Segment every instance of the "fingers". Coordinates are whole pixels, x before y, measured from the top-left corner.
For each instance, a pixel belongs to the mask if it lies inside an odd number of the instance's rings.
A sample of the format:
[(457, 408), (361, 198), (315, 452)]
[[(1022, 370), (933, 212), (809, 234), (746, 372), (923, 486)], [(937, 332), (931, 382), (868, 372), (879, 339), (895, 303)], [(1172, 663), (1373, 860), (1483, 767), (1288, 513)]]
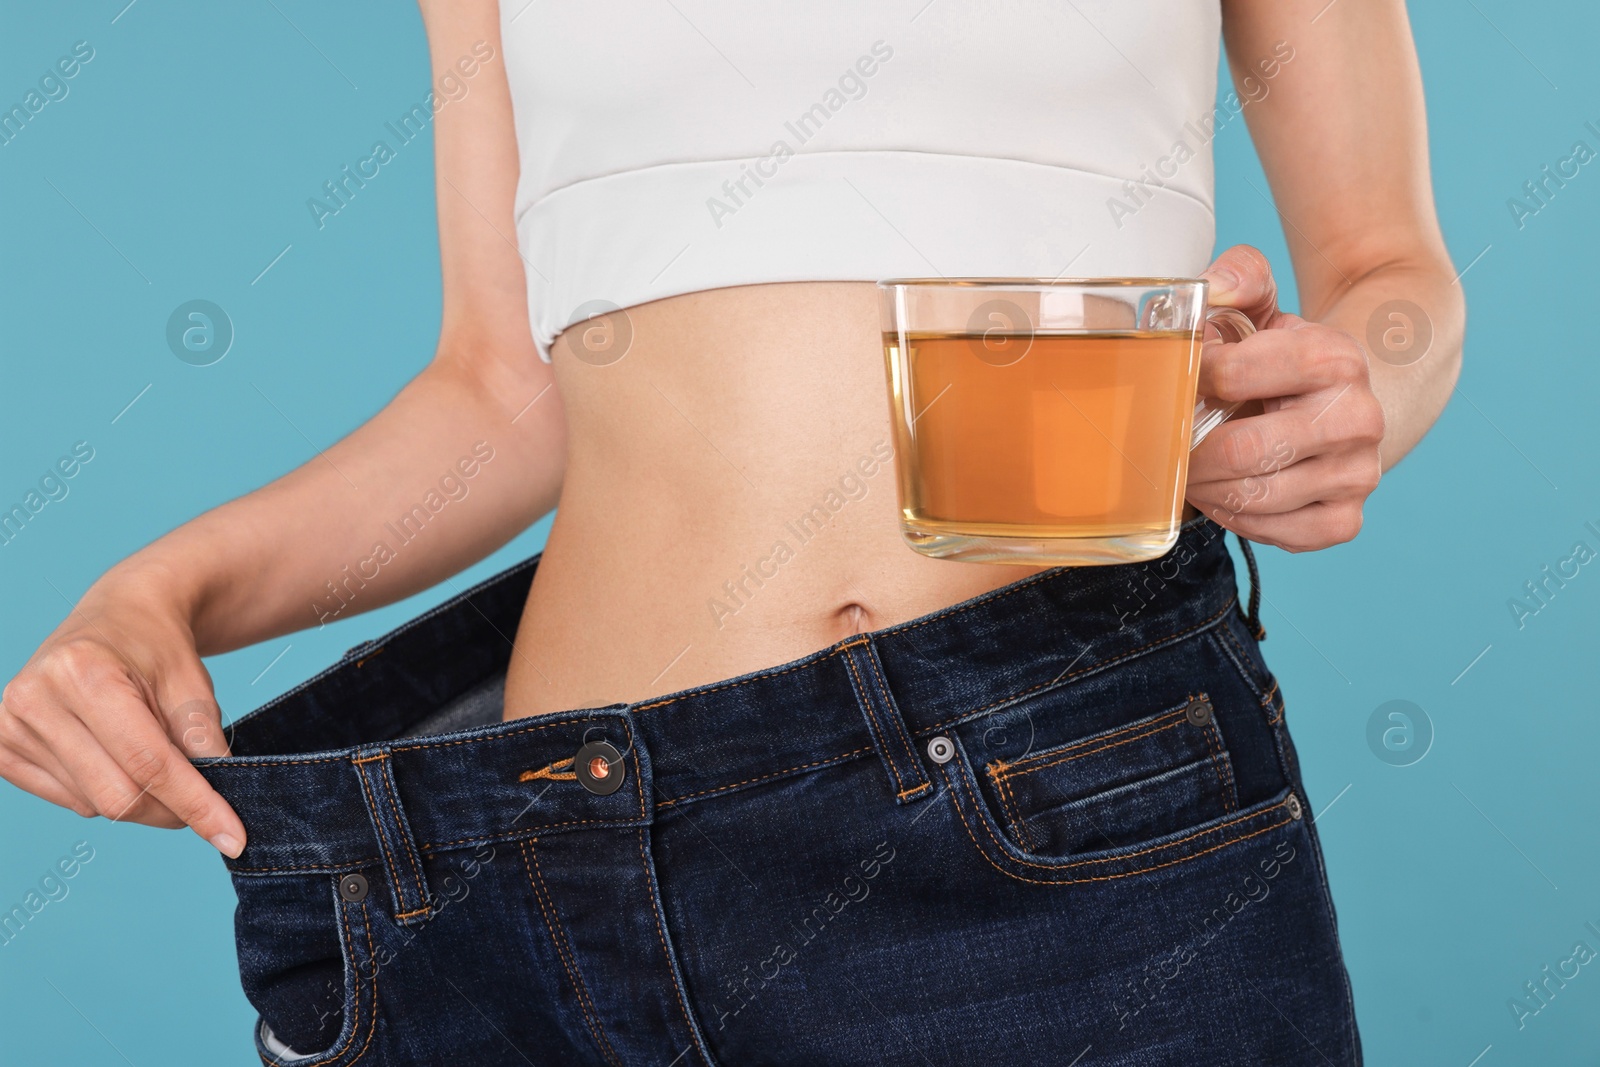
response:
[(91, 804), (73, 790), (62, 784), (60, 777), (4, 749), (0, 749), (0, 777), (22, 789), (59, 806), (67, 808), (84, 817), (92, 817), (97, 813)]
[(1256, 543), (1269, 545), (1293, 552), (1315, 551), (1352, 540), (1360, 531), (1363, 520), (1363, 501), (1359, 499), (1343, 499), (1336, 501), (1315, 503), (1288, 513), (1273, 515), (1230, 514), (1221, 508), (1206, 513), (1223, 526)]
[(172, 828), (184, 825), (173, 814), (132, 777), (106, 749), (81, 719), (69, 713), (35, 716), (28, 723), (61, 764), (77, 791), (86, 797), (97, 813), (114, 821), (127, 821)]
[(1223, 252), (1201, 276), (1209, 283), (1208, 299), (1210, 304), (1234, 307), (1244, 312), (1262, 329), (1272, 324), (1277, 312), (1277, 286), (1268, 260), (1258, 249), (1247, 245), (1237, 245)]
[[(170, 827), (188, 825), (227, 856), (236, 857), (243, 848), (246, 830), (236, 814), (197, 770), (177, 742), (189, 744), (196, 756), (227, 754), (227, 747), (208, 677), (198, 659), (157, 676), (181, 678), (182, 682), (151, 685), (100, 640), (67, 640), (48, 651), (6, 687), (0, 721), (0, 745), (8, 780), (81, 812), (85, 808), (110, 818)], [(172, 706), (170, 714), (153, 711), (149, 701), (167, 691), (191, 699), (159, 701)]]
[[(44, 779), (55, 782), (58, 789), (71, 799), (63, 805), (88, 818), (98, 813), (95, 807), (76, 785), (71, 776), (33, 730), (11, 715), (0, 704), (0, 776), (29, 791), (38, 792), (4, 769), (9, 765), (17, 768), (19, 774), (32, 780)], [(61, 804), (53, 794), (45, 798)], [(23, 768), (31, 768), (31, 772), (23, 772)]]
[(228, 732), (221, 726), (221, 712), (214, 699), (204, 697), (183, 701), (167, 717), (169, 735), (176, 737), (180, 748), (189, 759), (224, 757), (230, 754)]
[(1287, 407), (1223, 425), (1194, 451), (1186, 496), (1201, 512), (1250, 540), (1296, 552), (1316, 550), (1353, 539), (1361, 528), (1363, 503), (1382, 477), (1378, 444), (1383, 430), (1381, 411), (1372, 401), (1377, 416), (1363, 425), (1362, 404), (1351, 404), (1351, 412), (1335, 420), (1332, 407), (1317, 394), (1302, 406)]
[(1276, 515), (1294, 511), (1314, 503), (1365, 497), (1375, 489), (1381, 476), (1380, 465), (1374, 452), (1352, 450), (1318, 456), (1261, 474), (1188, 485), (1187, 499), (1208, 516), (1220, 509), (1230, 517), (1238, 515)]
[(1268, 262), (1258, 250), (1241, 244), (1225, 251), (1205, 273), (1211, 305), (1235, 307), (1250, 316), (1260, 331), (1234, 344), (1209, 343), (1202, 352), (1198, 392), (1223, 403), (1247, 403), (1246, 411), (1260, 411), (1222, 424), (1192, 452), (1186, 497), (1210, 518), (1252, 540), (1294, 551), (1314, 550), (1352, 539), (1361, 528), (1363, 503), (1381, 477), (1380, 449), (1385, 427), (1384, 412), (1371, 387), (1366, 350), (1349, 333), (1278, 311), (1276, 285)]
[(1300, 319), (1292, 315), (1281, 315), (1278, 328), (1261, 331), (1239, 342), (1230, 344), (1215, 342), (1205, 345), (1200, 366), (1199, 394), (1229, 402), (1300, 395), (1368, 381), (1367, 355), (1359, 343), (1346, 332)]
[(1191, 455), (1188, 478), (1191, 485), (1265, 475), (1320, 452), (1325, 444), (1318, 427), (1301, 409), (1280, 409), (1274, 412), (1226, 421), (1206, 437)]
[(129, 778), (224, 854), (235, 858), (243, 848), (245, 830), (239, 818), (172, 741), (143, 702), (105, 700), (84, 708), (84, 721), (104, 749)]
[(1385, 427), (1382, 408), (1369, 391), (1351, 389), (1329, 393), (1325, 391), (1295, 400), (1266, 413), (1224, 422), (1196, 447), (1191, 457), (1189, 476), (1190, 485), (1262, 475), (1317, 455), (1349, 450), (1369, 450), (1375, 455)]

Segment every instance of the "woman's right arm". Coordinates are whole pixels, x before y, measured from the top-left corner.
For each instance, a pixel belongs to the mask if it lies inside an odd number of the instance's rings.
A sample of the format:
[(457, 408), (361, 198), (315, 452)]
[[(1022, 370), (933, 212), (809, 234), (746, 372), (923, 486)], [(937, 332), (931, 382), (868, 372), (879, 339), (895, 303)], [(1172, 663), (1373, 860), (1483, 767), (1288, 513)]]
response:
[(288, 475), (186, 523), (102, 575), (0, 695), (0, 777), (79, 813), (174, 827), (188, 825), (230, 856), (243, 847), (244, 826), (188, 760), (227, 753), (211, 683), (201, 658), (393, 602), (430, 586), (487, 555), (556, 505), (565, 461), (565, 421), (549, 367), (538, 359), (529, 329), (522, 261), (515, 245), (512, 207), (519, 166), (494, 0), (423, 1), (435, 86), (467, 87), (435, 116), (437, 194), (444, 302), (436, 359), (371, 420)]

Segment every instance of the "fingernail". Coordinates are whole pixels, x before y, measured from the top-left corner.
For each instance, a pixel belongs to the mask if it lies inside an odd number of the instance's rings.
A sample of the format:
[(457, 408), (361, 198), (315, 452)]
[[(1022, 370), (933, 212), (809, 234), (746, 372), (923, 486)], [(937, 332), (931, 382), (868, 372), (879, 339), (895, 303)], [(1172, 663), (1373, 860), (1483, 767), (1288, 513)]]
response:
[(1240, 281), (1238, 275), (1228, 268), (1216, 268), (1207, 272), (1206, 277), (1211, 283), (1214, 291), (1228, 292), (1236, 288)]
[(242, 851), (242, 843), (232, 835), (227, 833), (220, 833), (208, 839), (210, 843), (220, 852), (229, 858), (237, 858)]

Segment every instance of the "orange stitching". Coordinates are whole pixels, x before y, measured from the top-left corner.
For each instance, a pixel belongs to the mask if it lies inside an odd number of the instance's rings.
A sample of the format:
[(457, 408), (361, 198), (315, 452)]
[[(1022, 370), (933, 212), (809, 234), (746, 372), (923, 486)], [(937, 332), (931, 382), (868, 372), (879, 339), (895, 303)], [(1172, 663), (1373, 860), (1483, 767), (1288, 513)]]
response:
[(373, 756), (358, 758), (353, 758), (351, 762), (358, 764), (362, 764), (381, 760), (385, 760), (389, 758), (388, 753), (383, 753)]
[(1025, 826), (1010, 786), (1005, 776), (991, 772), (997, 793), (1020, 843), (1031, 850), (1033, 839), (1031, 833)]
[[(907, 733), (903, 717), (886, 687), (886, 683), (878, 666), (877, 657), (869, 647), (866, 656), (868, 665), (872, 670), (876, 684), (885, 704), (886, 715), (891, 719), (899, 734), (912, 769), (923, 776), (924, 780), (913, 792), (932, 787), (916, 757), (914, 747)], [(899, 796), (905, 796), (907, 791), (903, 791)]]
[(1015, 701), (1039, 690), (1060, 685), (1066, 680), (1094, 670), (1113, 665), (1133, 657), (1155, 646), (1172, 641), (1210, 626), (1238, 602), (1236, 594), (1222, 610), (1190, 627), (1156, 640), (1117, 656), (1090, 664), (1048, 682), (1039, 684), (984, 706), (962, 713), (928, 728), (922, 732), (937, 731), (980, 714), (995, 707)]
[(591, 1035), (608, 1061), (617, 1067), (621, 1065), (600, 1026), (595, 1008), (586, 988), (576, 970), (576, 961), (554, 914), (553, 896), (546, 907), (547, 889), (544, 885), (532, 840), (523, 843), (520, 848), (531, 887), (557, 952), (569, 977)]
[(574, 773), (558, 773), (556, 768), (562, 768), (572, 765), (575, 757), (566, 757), (536, 771), (530, 770), (523, 771), (518, 778), (518, 782), (526, 782), (546, 778), (556, 780), (575, 780), (578, 776)]
[(422, 911), (428, 911), (427, 896), (414, 851), (414, 842), (410, 840), (406, 825), (402, 820), (391, 777), (380, 768), (380, 773), (396, 824), (396, 831), (406, 842), (405, 854), (417, 887), (419, 904), (423, 904)]
[(1132, 731), (1144, 729), (1154, 726), (1175, 714), (1185, 713), (1193, 698), (1189, 698), (1183, 704), (1147, 716), (1140, 720), (1065, 746), (1059, 749), (1037, 753), (1031, 757), (1026, 755), (1008, 766), (1015, 767), (1024, 765), (1032, 761), (1087, 745), (1099, 743)]
[[(575, 960), (569, 956), (564, 940), (564, 932), (558, 932), (558, 925), (552, 918), (553, 898), (547, 907), (542, 879), (542, 875), (536, 878), (537, 860), (529, 842), (524, 842), (520, 849), (533, 891), (555, 948), (572, 984), (587, 1025), (597, 1044), (607, 1056), (608, 1061), (615, 1064), (614, 1054), (598, 1027), (598, 1021), (592, 1013), (594, 1005), (588, 996), (586, 987), (575, 970)], [(530, 866), (530, 854), (534, 858)]]
[(370, 916), (368, 912), (366, 901), (362, 900), (361, 904), (363, 912), (363, 923), (366, 933), (369, 954), (368, 958), (373, 961), (372, 990), (372, 1017), (369, 1023), (367, 1038), (361, 1050), (349, 1063), (353, 1064), (365, 1055), (370, 1047), (374, 1035), (378, 1014), (376, 1006), (376, 991), (378, 975), (378, 969), (373, 948)]
[[(952, 801), (967, 833), (980, 857), (1005, 876), (1032, 884), (1055, 887), (1099, 881), (1108, 881), (1147, 873), (1179, 864), (1239, 843), (1287, 824), (1293, 820), (1286, 819), (1241, 836), (1179, 858), (1137, 870), (1111, 875), (1092, 875), (1068, 879), (1048, 880), (1031, 878), (1003, 868), (985, 851), (974, 835), (958, 800), (952, 797)], [(1007, 856), (1008, 862), (1023, 862)], [(1030, 866), (1044, 866), (1037, 863)], [(1219, 825), (1212, 830), (1223, 828)]]
[(864, 635), (843, 645), (838, 645), (835, 651), (841, 651), (862, 646), (869, 643), (869, 638)]
[[(1072, 754), (1018, 771), (1025, 762), (1008, 764), (997, 760), (989, 766), (988, 771), (996, 786), (1007, 816), (1025, 847), (1032, 839), (1026, 830), (1008, 783), (1009, 779), (1098, 753), (1158, 734), (1181, 725), (1187, 718), (1187, 703), (1184, 709), (1174, 710), (1149, 721), (1128, 726), (1114, 732), (1080, 742), (1060, 751), (1066, 751), (1121, 735), (1135, 729), (1153, 727), (1138, 735), (1083, 752)], [(1215, 736), (1215, 717), (1201, 728), (1223, 795), (1225, 813), (1238, 809), (1233, 797), (1231, 766), (1225, 778), (1223, 765), (1218, 759), (1218, 749), (1221, 745), (1220, 736)], [(1178, 717), (1176, 721), (1157, 727), (1165, 718)], [(1034, 759), (1045, 758), (1046, 754), (1042, 753)]]
[(703, 1063), (710, 1067), (710, 1062), (700, 1045), (700, 1036), (690, 1014), (686, 996), (677, 975), (673, 956), (667, 945), (658, 904), (659, 885), (655, 876), (653, 865), (645, 848), (645, 831), (640, 827), (639, 838), (642, 865), (650, 884), (650, 910), (658, 931), (658, 936), (663, 952), (663, 958), (678, 995), (679, 1005), (684, 1017), (693, 1044)]
[[(305, 1067), (322, 1067), (341, 1057), (352, 1043), (359, 1029), (359, 1021), (361, 1010), (361, 969), (354, 957), (354, 945), (350, 934), (348, 917), (344, 908), (338, 908), (344, 934), (345, 946), (355, 977), (355, 995), (349, 1035), (324, 1058), (305, 1065)], [(377, 969), (375, 965), (370, 982), (373, 1002), (371, 1019), (366, 1040), (361, 1051), (348, 1063), (352, 1064), (364, 1056), (371, 1044), (377, 1019), (376, 1001)], [(373, 960), (370, 921), (364, 900), (362, 906), (364, 923), (369, 949), (369, 960)]]
[(362, 924), (366, 929), (366, 958), (373, 961), (373, 1018), (366, 1026), (366, 1040), (360, 1053), (355, 1054), (352, 1064), (366, 1054), (366, 1049), (373, 1047), (373, 1036), (378, 1030), (378, 961), (373, 950), (373, 917), (366, 912), (366, 901), (362, 901)]
[[(1118, 875), (1087, 875), (1081, 878), (1060, 878), (1056, 880), (1045, 881), (1040, 878), (1030, 878), (1011, 871), (994, 861), (979, 843), (978, 838), (973, 832), (973, 828), (966, 820), (966, 813), (962, 809), (962, 803), (954, 797), (954, 788), (949, 802), (955, 804), (955, 812), (962, 820), (962, 826), (966, 831), (966, 837), (970, 837), (973, 842), (973, 846), (989, 865), (999, 872), (1009, 878), (1015, 878), (1019, 881), (1029, 881), (1035, 885), (1049, 886), (1076, 885), (1082, 881), (1113, 881), (1119, 878), (1127, 878), (1133, 875), (1140, 875), (1187, 862), (1231, 845), (1237, 845), (1242, 841), (1247, 841), (1264, 833), (1277, 829), (1282, 825), (1288, 825), (1294, 819), (1286, 819), (1267, 826), (1231, 840), (1222, 841), (1221, 845), (1215, 845), (1176, 859), (1136, 870), (1129, 870)], [(1080, 864), (1063, 864), (1059, 865), (1037, 864), (1012, 856), (1005, 856), (1005, 848), (1000, 851), (1008, 863), (1028, 865), (1026, 867), (1039, 867), (1044, 870), (1064, 870), (1084, 864), (1103, 864), (1146, 854), (1179, 845), (1196, 837), (1205, 837), (1206, 833), (1213, 833), (1241, 822), (1247, 822), (1256, 817), (1263, 816), (1273, 808), (1266, 808), (1251, 816), (1243, 816), (1231, 822), (1220, 822), (1209, 830), (1204, 830), (1193, 835), (1152, 848), (1143, 849), (1137, 853), (1129, 853), (1124, 856), (1111, 856), (1106, 859), (1093, 859), (1093, 861), (1080, 861)], [(994, 830), (989, 830), (989, 824), (979, 821), (990, 839), (994, 841)], [(951, 779), (950, 784), (954, 787), (954, 777), (946, 766), (943, 773)], [(1280, 801), (1274, 808), (1282, 808), (1284, 801)], [(968, 787), (968, 792), (972, 792), (970, 782), (965, 782)], [(976, 797), (973, 797), (973, 803), (976, 803)], [(999, 845), (997, 840), (994, 845)]]
[[(1090, 745), (1097, 745), (1136, 730), (1160, 731), (1153, 729), (1170, 718), (1183, 713), (1184, 707), (1158, 713), (1125, 726), (1072, 743), (1024, 757), (1015, 762), (993, 761), (990, 773), (1008, 777), (1028, 773), (1041, 768), (1027, 766), (1032, 762), (1057, 756)], [(1093, 752), (1086, 752), (1081, 755), (1089, 755)], [(1026, 769), (1017, 772), (1018, 767)], [(1104, 750), (1098, 748), (1093, 751)]]
[(396, 914), (394, 918), (398, 920), (402, 919), (406, 919), (426, 914), (432, 909), (429, 907), (424, 907), (416, 910)]
[(1213, 718), (1212, 728), (1216, 733), (1217, 742), (1220, 754), (1220, 760), (1227, 777), (1226, 787), (1233, 809), (1237, 811), (1238, 803), (1237, 786), (1231, 760), (1231, 756), (1226, 747), (1225, 738), (1221, 735), (1219, 726)]
[[(345, 1039), (328, 1054), (321, 1062), (326, 1063), (341, 1056), (352, 1043), (359, 1029), (359, 1021), (361, 1009), (360, 969), (354, 957), (355, 947), (350, 933), (348, 916), (344, 908), (336, 905), (342, 925), (346, 950), (355, 974), (355, 993), (350, 1032)], [(374, 1018), (376, 1013), (374, 1004)]]
[(1219, 780), (1225, 812), (1235, 810), (1237, 806), (1233, 798), (1233, 791), (1231, 787), (1231, 772), (1225, 777), (1222, 764), (1218, 757), (1218, 750), (1221, 746), (1220, 735), (1216, 735), (1215, 713), (1213, 713), (1211, 720), (1200, 728), (1206, 743), (1214, 770)]
[(518, 782), (527, 782), (542, 779), (565, 781), (573, 781), (578, 778), (575, 772), (557, 773), (547, 767), (536, 771), (524, 771), (519, 774)]
[(380, 645), (365, 656), (356, 661), (355, 665), (358, 669), (364, 666), (364, 664), (374, 657), (383, 653), (386, 649), (387, 645)]
[(1268, 719), (1269, 724), (1275, 725), (1283, 720), (1283, 716), (1273, 701), (1273, 697), (1279, 693), (1279, 685), (1276, 678), (1262, 703), (1264, 707), (1269, 708), (1271, 713)]
[(1086, 751), (1063, 756), (1046, 763), (1031, 765), (1022, 770), (1016, 770), (1017, 764), (1010, 764), (1004, 775), (1006, 778), (1019, 777), (1066, 762), (1093, 755), (1130, 743), (1150, 737), (1182, 725), (1184, 721), (1181, 715), (1174, 721), (1158, 727), (1154, 722), (1143, 724), (1149, 728), (1145, 732)]
[(397, 871), (394, 866), (387, 842), (375, 809), (375, 802), (363, 771), (358, 770), (358, 775), (373, 818), (374, 828), (377, 838), (392, 880), (391, 884), (398, 893), (399, 881)]
[[(1048, 870), (1063, 870), (1081, 866), (1119, 862), (1133, 857), (1162, 851), (1259, 816), (1273, 809), (1268, 808), (1251, 815), (1245, 815), (1174, 840), (1139, 851), (1091, 860), (1084, 860), (1063, 864), (1042, 864), (1007, 856), (1011, 862)], [(963, 780), (976, 808), (977, 798), (970, 784), (963, 775)], [(994, 838), (993, 831), (984, 823), (987, 834), (999, 845), (999, 840)], [(1287, 799), (1272, 807), (1285, 807)], [(945, 772), (949, 775), (949, 769), (946, 765)]]
[(856, 749), (838, 756), (785, 769), (738, 782), (672, 798), (657, 800), (657, 808), (669, 806), (690, 798), (721, 792), (805, 769), (843, 761), (873, 751), (870, 746)]
[(889, 753), (888, 741), (877, 721), (876, 714), (872, 708), (869, 694), (854, 663), (853, 657), (845, 656), (845, 662), (856, 682), (858, 701), (867, 714), (874, 737), (882, 747), (883, 758), (888, 765), (897, 787), (903, 792), (905, 788), (895, 761)]
[(635, 789), (639, 802), (639, 816), (642, 820), (646, 815), (645, 793), (643, 787), (642, 765), (636, 747), (630, 742), (628, 751), (633, 755), (635, 770), (634, 780), (636, 784)]
[(906, 798), (921, 794), (932, 788), (932, 783), (925, 781), (922, 784), (910, 789), (904, 790), (896, 794), (897, 798)]

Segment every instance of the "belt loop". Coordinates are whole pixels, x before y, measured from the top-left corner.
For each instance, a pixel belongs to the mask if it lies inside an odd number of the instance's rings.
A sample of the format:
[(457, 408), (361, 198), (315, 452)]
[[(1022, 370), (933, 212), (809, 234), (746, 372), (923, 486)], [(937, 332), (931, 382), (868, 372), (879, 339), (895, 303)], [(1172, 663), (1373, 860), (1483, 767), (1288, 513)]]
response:
[(422, 861), (395, 787), (389, 747), (358, 750), (352, 762), (361, 785), (391, 892), (395, 921), (408, 925), (426, 920), (432, 914), (432, 903)]
[(1264, 640), (1266, 633), (1260, 621), (1261, 585), (1259, 571), (1251, 543), (1235, 532), (1248, 569), (1250, 584), (1249, 610), (1245, 615), (1245, 620), (1253, 636), (1259, 641)]
[(928, 794), (933, 788), (913, 745), (910, 733), (883, 676), (880, 660), (870, 637), (863, 636), (839, 647), (853, 688), (870, 733), (874, 748), (887, 769), (892, 791), (898, 803), (907, 803)]

